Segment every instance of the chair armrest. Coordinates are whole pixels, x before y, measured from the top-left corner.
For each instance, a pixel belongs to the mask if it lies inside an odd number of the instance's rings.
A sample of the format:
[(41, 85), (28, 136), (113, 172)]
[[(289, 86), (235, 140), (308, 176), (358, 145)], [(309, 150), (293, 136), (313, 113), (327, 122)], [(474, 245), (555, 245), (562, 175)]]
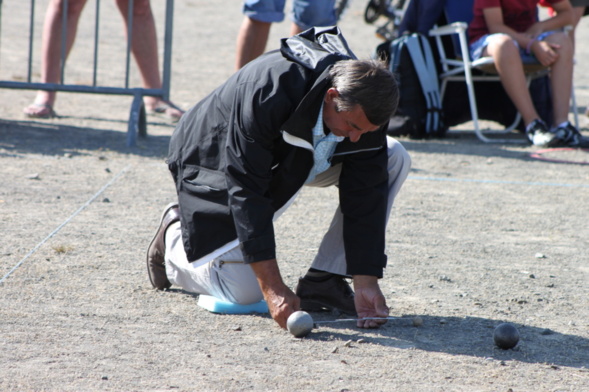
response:
[(454, 34), (458, 34), (467, 30), (468, 26), (465, 22), (454, 22), (454, 23), (434, 28), (429, 31), (429, 35), (432, 36), (447, 35)]
[[(429, 31), (429, 35), (435, 39), (443, 66), (444, 72), (448, 72), (451, 70), (447, 67), (452, 67), (456, 64), (445, 63), (451, 58), (458, 59), (462, 59), (464, 68), (470, 68), (470, 58), (467, 34), (468, 24), (462, 21), (458, 21), (444, 26), (434, 28)], [(447, 36), (451, 35), (453, 45), (454, 49), (454, 53), (450, 56), (447, 55), (446, 50), (442, 42), (442, 36)]]

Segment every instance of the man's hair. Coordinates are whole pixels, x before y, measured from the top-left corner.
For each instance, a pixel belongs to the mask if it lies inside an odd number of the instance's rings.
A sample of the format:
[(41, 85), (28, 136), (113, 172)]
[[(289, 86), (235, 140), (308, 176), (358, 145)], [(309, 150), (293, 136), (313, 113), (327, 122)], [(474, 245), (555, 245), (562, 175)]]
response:
[(399, 102), (399, 90), (395, 77), (382, 60), (355, 60), (343, 60), (335, 63), (330, 71), (333, 87), (339, 92), (339, 96), (335, 99), (337, 111), (351, 111), (356, 104), (361, 106), (368, 120), (375, 125), (382, 125), (387, 123), (396, 110)]

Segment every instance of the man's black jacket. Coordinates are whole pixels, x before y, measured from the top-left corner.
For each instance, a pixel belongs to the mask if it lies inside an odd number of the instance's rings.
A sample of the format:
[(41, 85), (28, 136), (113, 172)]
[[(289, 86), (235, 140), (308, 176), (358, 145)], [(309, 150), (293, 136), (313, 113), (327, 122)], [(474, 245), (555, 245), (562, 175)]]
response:
[[(266, 54), (251, 62), (184, 114), (171, 139), (168, 161), (178, 192), (184, 245), (189, 261), (195, 261), (237, 238), (247, 263), (276, 258), (273, 216), (303, 185), (313, 165), (312, 129), (315, 125), (324, 96), (331, 83), (328, 73), (331, 65), (338, 61), (355, 58), (337, 27), (326, 29), (312, 29), (282, 41), (281, 49)], [(387, 260), (384, 253), (388, 178), (385, 128), (363, 135), (358, 143), (352, 143), (347, 139), (338, 144), (331, 164), (343, 163), (339, 182), (339, 201), (344, 217), (344, 242), (348, 274), (361, 274), (381, 277)]]

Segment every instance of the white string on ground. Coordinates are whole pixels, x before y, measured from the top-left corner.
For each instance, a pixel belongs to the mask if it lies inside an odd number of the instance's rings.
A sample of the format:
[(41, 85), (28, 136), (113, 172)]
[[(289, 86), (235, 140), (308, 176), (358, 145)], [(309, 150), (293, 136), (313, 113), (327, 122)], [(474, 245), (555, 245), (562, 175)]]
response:
[(80, 207), (69, 217), (54, 230), (44, 239), (39, 243), (24, 256), (9, 272), (0, 279), (0, 284), (2, 284), (6, 278), (7, 278), (18, 268), (32, 255), (43, 245), (63, 228), (67, 224), (76, 216), (86, 208), (99, 196), (109, 187), (116, 181), (127, 171), (128, 171), (131, 165), (129, 165), (123, 169), (103, 186), (102, 188)]

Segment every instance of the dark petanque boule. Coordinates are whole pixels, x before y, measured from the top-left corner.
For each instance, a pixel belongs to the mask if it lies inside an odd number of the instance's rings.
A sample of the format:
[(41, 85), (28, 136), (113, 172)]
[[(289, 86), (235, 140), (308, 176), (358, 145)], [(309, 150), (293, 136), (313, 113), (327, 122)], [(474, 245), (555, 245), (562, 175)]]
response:
[(518, 344), (520, 336), (518, 329), (512, 324), (508, 323), (501, 323), (495, 328), (493, 336), (495, 344), (502, 349), (510, 349), (514, 347)]

